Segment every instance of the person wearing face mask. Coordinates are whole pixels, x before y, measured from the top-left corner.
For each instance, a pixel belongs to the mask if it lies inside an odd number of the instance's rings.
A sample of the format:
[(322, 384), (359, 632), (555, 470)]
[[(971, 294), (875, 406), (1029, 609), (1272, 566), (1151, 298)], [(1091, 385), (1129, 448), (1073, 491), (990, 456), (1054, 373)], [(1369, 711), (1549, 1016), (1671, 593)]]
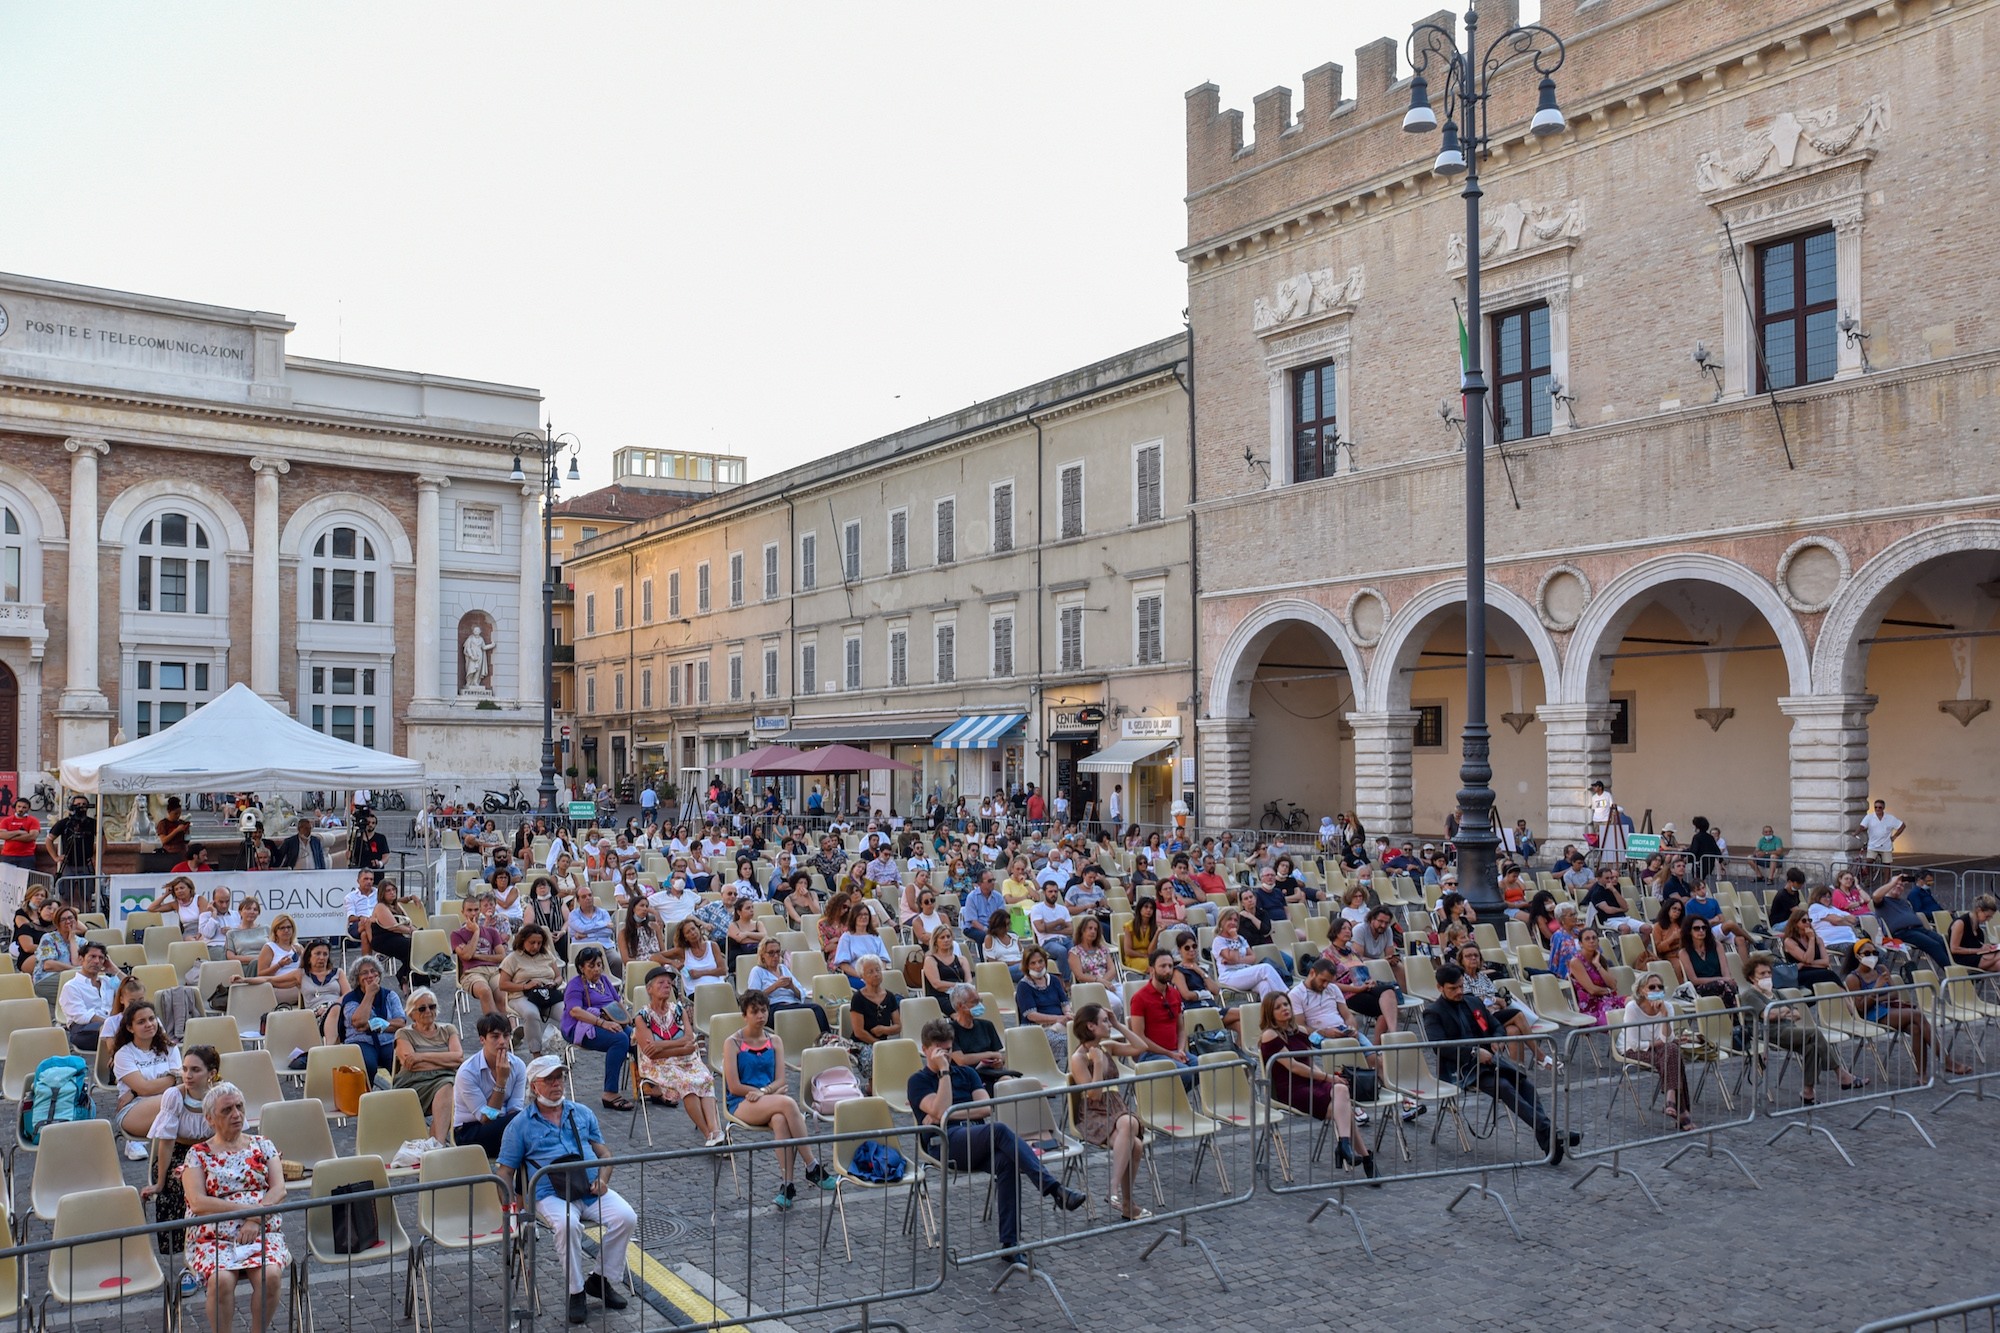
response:
[(950, 992), (951, 1060), (954, 1065), (971, 1069), (984, 1083), (988, 1093), (1003, 1079), (1015, 1076), (1013, 1072), (1005, 1067), (1004, 1043), (996, 1026), (986, 1017), (987, 1009), (976, 988), (965, 982), (952, 987)]
[(1741, 1004), (1752, 1012), (1752, 1023), (1758, 1027), (1767, 1045), (1778, 1047), (1798, 1055), (1803, 1075), (1801, 1101), (1809, 1107), (1816, 1102), (1816, 1084), (1824, 1070), (1838, 1070), (1841, 1089), (1866, 1087), (1868, 1080), (1854, 1076), (1840, 1066), (1833, 1046), (1819, 1028), (1807, 1024), (1803, 1008), (1775, 996), (1774, 959), (1770, 954), (1758, 953), (1750, 958), (1746, 973), (1751, 986), (1742, 995)]
[(1030, 945), (1023, 953), (1024, 974), (1015, 991), (1016, 1010), (1021, 1022), (1044, 1028), (1058, 1065), (1068, 1060), (1067, 1029), (1072, 1018), (1068, 994), (1060, 979), (1051, 973), (1047, 953), (1040, 945)]
[(1625, 1007), (1616, 1039), (1619, 1052), (1626, 1058), (1647, 1064), (1658, 1074), (1665, 1097), (1664, 1114), (1684, 1132), (1696, 1129), (1687, 1104), (1687, 1088), (1680, 1047), (1673, 1033), (1664, 984), (1649, 973)]
[[(1910, 997), (1910, 992), (1891, 992), (1897, 982), (1875, 941), (1864, 938), (1854, 949), (1855, 966), (1844, 981), (1854, 1012), (1866, 1021), (1907, 1034), (1918, 1082), (1928, 1078), (1928, 1065), (1935, 1038), (1930, 1021)], [(1946, 1070), (1954, 1076), (1971, 1072), (1970, 1066), (1947, 1059)]]

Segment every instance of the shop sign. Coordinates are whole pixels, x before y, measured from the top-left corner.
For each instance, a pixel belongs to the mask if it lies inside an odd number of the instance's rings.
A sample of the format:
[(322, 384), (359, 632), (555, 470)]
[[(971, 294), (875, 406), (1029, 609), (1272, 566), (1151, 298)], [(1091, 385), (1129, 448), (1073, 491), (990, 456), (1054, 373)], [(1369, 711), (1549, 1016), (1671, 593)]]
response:
[(788, 730), (790, 724), (789, 717), (785, 715), (763, 715), (753, 718), (753, 729), (759, 732)]
[(1150, 716), (1128, 717), (1121, 720), (1121, 736), (1126, 739), (1179, 739), (1181, 735), (1181, 719), (1178, 715), (1156, 717)]
[(1098, 726), (1104, 720), (1103, 708), (1089, 707), (1052, 710), (1052, 731), (1084, 730)]

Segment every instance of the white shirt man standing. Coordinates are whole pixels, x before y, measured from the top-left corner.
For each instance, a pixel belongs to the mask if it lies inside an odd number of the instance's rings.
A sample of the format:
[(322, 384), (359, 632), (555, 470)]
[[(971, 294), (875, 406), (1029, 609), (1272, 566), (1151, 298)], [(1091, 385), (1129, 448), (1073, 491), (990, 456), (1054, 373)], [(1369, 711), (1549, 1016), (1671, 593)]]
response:
[(1123, 807), (1122, 784), (1115, 784), (1108, 799), (1107, 808), (1109, 823), (1116, 828), (1123, 828)]
[(1871, 811), (1863, 816), (1856, 831), (1864, 835), (1866, 840), (1864, 857), (1866, 861), (1887, 865), (1893, 863), (1895, 839), (1908, 827), (1905, 823), (1887, 811), (1885, 801), (1878, 798), (1873, 803)]

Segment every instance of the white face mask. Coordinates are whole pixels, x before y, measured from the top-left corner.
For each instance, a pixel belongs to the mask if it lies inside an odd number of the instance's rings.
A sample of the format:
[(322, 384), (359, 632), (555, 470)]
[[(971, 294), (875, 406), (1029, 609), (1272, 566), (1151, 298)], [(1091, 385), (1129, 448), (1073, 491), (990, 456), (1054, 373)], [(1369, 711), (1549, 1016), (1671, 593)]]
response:
[(1774, 990), (1774, 983), (1772, 978), (1767, 976), (1758, 979), (1753, 983), (1758, 990), (1769, 996)]
[(557, 1109), (563, 1101), (560, 1097), (550, 1097), (537, 1093), (536, 1101), (539, 1106), (545, 1109)]

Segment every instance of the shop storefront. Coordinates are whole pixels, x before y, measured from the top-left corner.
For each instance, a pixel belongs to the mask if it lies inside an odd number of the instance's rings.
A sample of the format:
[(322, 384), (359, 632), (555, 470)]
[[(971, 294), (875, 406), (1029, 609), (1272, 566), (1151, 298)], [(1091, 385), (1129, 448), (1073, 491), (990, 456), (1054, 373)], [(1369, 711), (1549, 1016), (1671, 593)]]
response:
[(793, 727), (780, 734), (759, 734), (757, 744), (785, 744), (802, 750), (829, 744), (847, 744), (919, 766), (915, 772), (874, 771), (862, 774), (832, 774), (806, 778), (799, 786), (796, 808), (802, 808), (805, 796), (817, 783), (831, 808), (852, 811), (860, 798), (868, 809), (907, 815), (921, 809), (921, 797), (927, 794), (930, 778), (922, 762), (932, 736), (945, 724), (945, 719), (899, 719), (892, 721), (827, 722)]
[(1102, 705), (1050, 709), (1048, 734), (1048, 788), (1046, 792), (1052, 807), (1055, 796), (1068, 794), (1072, 820), (1096, 820), (1102, 807), (1096, 774), (1083, 766), (1103, 747), (1102, 730), (1106, 715)]
[(1180, 755), (1182, 720), (1178, 715), (1162, 717), (1146, 716), (1122, 718), (1119, 738), (1115, 743), (1077, 762), (1078, 769), (1093, 778), (1101, 792), (1099, 809), (1108, 812), (1109, 795), (1114, 787), (1122, 787), (1122, 819), (1125, 824), (1162, 825), (1169, 822)]
[(971, 808), (986, 796), (1007, 794), (1012, 782), (1019, 782), (1023, 764), (1026, 712), (976, 714), (958, 719), (935, 735), (926, 751), (926, 792), (936, 790), (949, 810), (961, 796)]

